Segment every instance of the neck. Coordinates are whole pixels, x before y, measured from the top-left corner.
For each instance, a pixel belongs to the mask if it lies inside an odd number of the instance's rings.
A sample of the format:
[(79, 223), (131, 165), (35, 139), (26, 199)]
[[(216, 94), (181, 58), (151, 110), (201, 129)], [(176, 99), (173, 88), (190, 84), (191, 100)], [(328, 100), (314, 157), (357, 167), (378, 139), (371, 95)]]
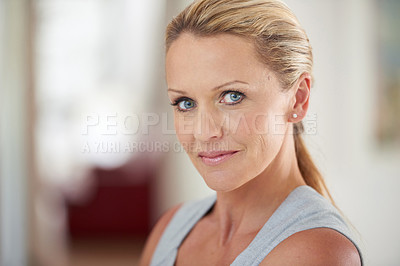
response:
[(218, 222), (220, 234), (219, 242), (222, 246), (228, 243), (237, 235), (257, 233), (274, 212), (290, 193), (297, 187), (305, 184), (298, 167), (295, 153), (293, 136), (287, 134), (281, 149), (278, 154), (268, 167), (259, 175), (242, 186), (232, 191), (226, 192), (217, 192), (217, 202), (213, 211), (213, 218)]

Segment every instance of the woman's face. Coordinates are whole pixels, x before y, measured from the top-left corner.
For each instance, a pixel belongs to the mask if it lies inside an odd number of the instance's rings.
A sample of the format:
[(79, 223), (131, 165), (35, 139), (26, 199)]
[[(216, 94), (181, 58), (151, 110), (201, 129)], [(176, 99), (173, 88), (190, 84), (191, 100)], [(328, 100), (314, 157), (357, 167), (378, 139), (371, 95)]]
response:
[(209, 37), (198, 37), (188, 33), (184, 33), (172, 43), (166, 57), (166, 76), (170, 101), (174, 106), (175, 129), (179, 140), (185, 149), (194, 165), (203, 177), (208, 186), (217, 191), (231, 191), (250, 181), (267, 170), (269, 165), (273, 162), (281, 148), (288, 126), (288, 118), (291, 98), (287, 92), (283, 92), (276, 75), (257, 59), (255, 48), (252, 43), (243, 38), (232, 35), (225, 34)]

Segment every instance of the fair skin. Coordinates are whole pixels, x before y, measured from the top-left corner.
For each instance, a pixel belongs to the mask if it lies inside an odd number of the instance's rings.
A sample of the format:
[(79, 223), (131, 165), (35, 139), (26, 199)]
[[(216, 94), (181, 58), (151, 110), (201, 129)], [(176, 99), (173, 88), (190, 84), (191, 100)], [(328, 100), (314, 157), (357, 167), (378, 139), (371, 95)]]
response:
[[(277, 76), (258, 60), (253, 44), (245, 39), (233, 35), (225, 34), (208, 37), (200, 37), (184, 32), (171, 46), (166, 56), (166, 76), (170, 101), (174, 104), (175, 126), (178, 137), (194, 165), (200, 173), (209, 187), (217, 192), (217, 202), (210, 212), (201, 219), (190, 232), (179, 248), (176, 265), (229, 265), (247, 247), (268, 219), (294, 188), (305, 184), (298, 167), (295, 153), (292, 124), (303, 119), (307, 113), (310, 91), (310, 75), (305, 72), (289, 90), (283, 91)], [(279, 244), (264, 260), (261, 265), (360, 265), (357, 249), (349, 240), (336, 231), (324, 227), (296, 233)], [(172, 209), (163, 216), (155, 227), (146, 245), (143, 255), (141, 265), (148, 265), (159, 238), (178, 207)], [(213, 160), (214, 155), (208, 152), (229, 151), (222, 161)], [(297, 118), (292, 117), (293, 112), (297, 114)]]

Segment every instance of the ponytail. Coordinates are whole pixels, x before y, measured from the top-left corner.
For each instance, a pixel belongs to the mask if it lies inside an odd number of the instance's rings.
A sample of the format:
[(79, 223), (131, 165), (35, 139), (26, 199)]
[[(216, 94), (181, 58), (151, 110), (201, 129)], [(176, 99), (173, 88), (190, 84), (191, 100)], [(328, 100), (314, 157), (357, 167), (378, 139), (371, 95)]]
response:
[(321, 174), (318, 169), (315, 165), (306, 147), (301, 135), (304, 131), (304, 127), (302, 122), (299, 122), (295, 124), (294, 123), (293, 127), (295, 147), (296, 156), (298, 164), (298, 166), (305, 183), (313, 188), (320, 194), (327, 198), (335, 205), (334, 201), (329, 191)]

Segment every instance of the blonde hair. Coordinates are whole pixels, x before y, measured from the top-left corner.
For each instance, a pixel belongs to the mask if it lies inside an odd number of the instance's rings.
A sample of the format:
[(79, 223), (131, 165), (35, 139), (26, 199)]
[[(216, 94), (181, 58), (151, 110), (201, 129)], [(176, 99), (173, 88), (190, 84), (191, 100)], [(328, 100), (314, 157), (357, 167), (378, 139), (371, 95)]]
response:
[[(304, 73), (312, 74), (313, 59), (311, 46), (307, 35), (290, 9), (282, 2), (278, 0), (200, 0), (192, 3), (171, 21), (167, 27), (165, 43), (167, 52), (173, 42), (178, 39), (181, 33), (186, 32), (199, 36), (208, 36), (226, 33), (240, 36), (253, 41), (260, 59), (268, 68), (276, 73), (284, 90), (289, 90)], [(326, 196), (334, 203), (322, 176), (313, 162), (300, 135), (305, 130), (301, 121), (293, 125), (296, 155), (300, 171), (306, 184), (312, 187), (322, 195)]]

